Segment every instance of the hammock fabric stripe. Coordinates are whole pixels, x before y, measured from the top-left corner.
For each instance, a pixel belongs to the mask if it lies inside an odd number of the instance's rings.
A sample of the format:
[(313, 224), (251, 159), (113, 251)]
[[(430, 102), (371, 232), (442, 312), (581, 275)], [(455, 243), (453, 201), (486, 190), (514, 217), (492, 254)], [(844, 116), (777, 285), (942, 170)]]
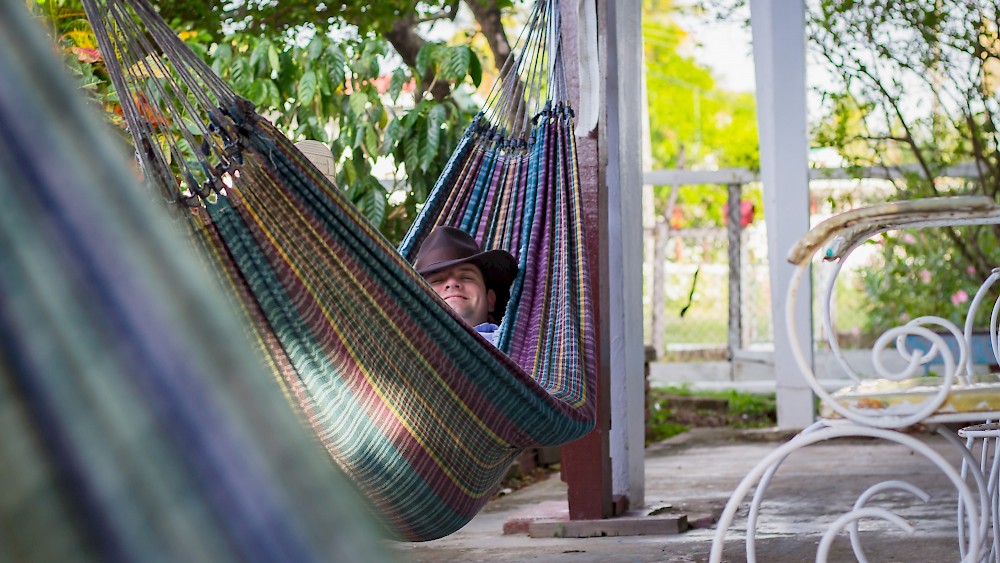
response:
[[(414, 293), (405, 285), (384, 288), (384, 292), (375, 293), (381, 282), (372, 276), (387, 274), (369, 271), (386, 262), (360, 260), (342, 277), (356, 285), (339, 282), (325, 288), (331, 294), (318, 296), (302, 289), (296, 296), (277, 296), (272, 299), (277, 304), (299, 303), (297, 311), (288, 314), (288, 323), (304, 324), (304, 319), (319, 316), (320, 301), (346, 304), (335, 317), (326, 318), (347, 350), (340, 352), (350, 356), (341, 364), (356, 365), (355, 372), (317, 381), (305, 380), (303, 385), (336, 394), (329, 386), (344, 382), (355, 384), (345, 392), (355, 395), (357, 403), (377, 413), (340, 410), (354, 405), (336, 404), (338, 417), (324, 416), (310, 420), (330, 451), (361, 455), (388, 448), (405, 458), (404, 468), (415, 468), (411, 480), (425, 481), (438, 498), (458, 511), (462, 523), (472, 514), (459, 512), (468, 497), (483, 499), (520, 449), (515, 446), (564, 440), (563, 436), (546, 437), (539, 432), (560, 432), (559, 418), (544, 411), (566, 408), (547, 393), (535, 391), (534, 404), (511, 402), (496, 404), (489, 398), (497, 396), (495, 386), (507, 372), (492, 374), (482, 371), (488, 389), (451, 385), (446, 377), (459, 369), (451, 365), (476, 351), (481, 355), (491, 350), (466, 344), (455, 345), (456, 335), (429, 336), (421, 332), (403, 353), (397, 369), (408, 377), (401, 380), (383, 370), (368, 371), (362, 361), (372, 356), (377, 361), (387, 344), (381, 336), (391, 324), (401, 325), (408, 313), (398, 305), (416, 297), (429, 297), (425, 292)], [(293, 258), (292, 240), (303, 241), (306, 235), (284, 229), (280, 232), (265, 232), (259, 223), (236, 232), (254, 231), (258, 243), (247, 246), (260, 254), (267, 240), (279, 246), (272, 252), (287, 256), (284, 267), (297, 270), (297, 274), (288, 274), (284, 284), (298, 283), (316, 252), (307, 248)], [(243, 208), (259, 207), (273, 213), (289, 200), (287, 195), (252, 205), (244, 202), (236, 191), (229, 200), (237, 203), (233, 207), (215, 206), (215, 222), (225, 238), (229, 223)], [(385, 434), (396, 432), (396, 439), (391, 445), (371, 440), (359, 445), (357, 435), (342, 426), (367, 418)], [(382, 460), (368, 474), (363, 464), (351, 465), (351, 475), (362, 484), (397, 483), (406, 478), (405, 474), (388, 475)], [(316, 367), (306, 372), (314, 376), (335, 372), (332, 367), (318, 364), (329, 358), (330, 364), (339, 364), (332, 352), (311, 344), (312, 356), (292, 363)], [(257, 294), (282, 286), (277, 280), (261, 278), (247, 281), (261, 287)], [(301, 326), (285, 337), (301, 346), (306, 340)], [(307, 404), (313, 413), (323, 409), (324, 394)], [(442, 444), (455, 444), (454, 456), (441, 456)], [(272, 161), (280, 161), (282, 150), (272, 147), (267, 151)], [(400, 328), (391, 340), (404, 339), (409, 330)], [(335, 256), (321, 264), (329, 276)], [(370, 350), (346, 346), (347, 342), (369, 344)], [(240, 270), (251, 271), (253, 261), (248, 257)], [(283, 327), (276, 312), (271, 315), (272, 325)], [(401, 273), (412, 278), (412, 272), (403, 261)], [(348, 242), (331, 242), (338, 247), (356, 248)], [(399, 422), (410, 426), (407, 433), (398, 432)], [(273, 265), (279, 261), (258, 258), (256, 262)], [(512, 388), (519, 393), (526, 388), (518, 382)], [(242, 249), (230, 244), (230, 251), (237, 255)], [(272, 224), (286, 224), (282, 219), (271, 217)], [(300, 213), (309, 207), (300, 204), (293, 212)], [(338, 229), (316, 229), (310, 231), (332, 233)], [(408, 412), (406, 419), (399, 421), (397, 412)], [(282, 138), (288, 155), (296, 155)], [(381, 315), (377, 326), (367, 320)], [(450, 349), (440, 346), (442, 342), (454, 344)], [(528, 425), (517, 425), (511, 421), (528, 421)], [(424, 476), (444, 476), (435, 481)], [(345, 207), (346, 212), (356, 213), (353, 207)], [(422, 506), (412, 509), (419, 512), (428, 509)]]
[[(261, 345), (260, 362), (271, 367), (278, 385), (325, 448), (372, 505), (392, 537), (411, 540), (435, 539), (462, 527), (486, 503), (514, 459), (525, 447), (562, 444), (585, 435), (593, 428), (595, 364), (591, 304), (588, 290), (571, 112), (566, 104), (556, 4), (546, 0), (537, 5), (528, 28), (524, 52), (546, 61), (521, 59), (507, 70), (486, 110), (469, 128), (399, 251), (279, 132), (239, 98), (175, 37), (145, 0), (85, 0), (103, 52), (119, 55), (107, 63), (147, 177), (189, 217), (188, 228), (209, 271), (216, 275), (247, 324), (251, 339)], [(517, 257), (521, 269), (501, 329), (499, 351), (462, 323), (408, 262), (433, 226), (447, 224), (472, 232), (485, 248), (506, 248)], [(201, 133), (172, 123), (205, 123)], [(138, 93), (152, 105), (141, 109), (134, 103)], [(500, 105), (514, 110), (502, 115), (491, 109)], [(545, 67), (548, 81), (539, 89)]]
[(0, 3), (0, 186), (0, 366), (0, 530), (0, 561), (373, 561), (385, 558), (355, 492), (293, 415), (254, 355), (247, 354), (245, 334), (213, 283), (190, 254), (159, 206), (154, 206), (124, 165), (123, 155), (54, 58), (52, 46), (20, 3)]

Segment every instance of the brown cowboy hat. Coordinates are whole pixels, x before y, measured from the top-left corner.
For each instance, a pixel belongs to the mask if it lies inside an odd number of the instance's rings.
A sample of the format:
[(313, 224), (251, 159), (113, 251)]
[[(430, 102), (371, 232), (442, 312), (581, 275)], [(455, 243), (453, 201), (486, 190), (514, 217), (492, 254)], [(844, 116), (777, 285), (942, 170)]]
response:
[(473, 237), (458, 228), (441, 226), (434, 229), (423, 242), (414, 261), (414, 269), (422, 275), (426, 276), (459, 264), (468, 263), (476, 265), (482, 273), (486, 287), (493, 290), (496, 295), (494, 310), (491, 315), (495, 323), (503, 317), (510, 296), (509, 291), (518, 271), (517, 260), (506, 250), (498, 249), (483, 251)]

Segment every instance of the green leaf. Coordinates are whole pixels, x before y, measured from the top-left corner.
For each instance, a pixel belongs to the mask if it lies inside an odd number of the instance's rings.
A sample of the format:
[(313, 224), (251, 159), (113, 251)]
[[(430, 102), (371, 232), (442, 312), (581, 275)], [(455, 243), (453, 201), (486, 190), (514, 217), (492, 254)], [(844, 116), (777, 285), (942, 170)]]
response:
[(362, 197), (364, 193), (362, 185), (358, 183), (354, 183), (345, 188), (345, 193), (346, 197), (360, 209), (363, 214), (367, 215)]
[(380, 154), (386, 155), (391, 153), (393, 148), (399, 139), (402, 133), (402, 127), (399, 119), (393, 119), (384, 130), (382, 147)]
[(424, 202), (428, 195), (429, 191), (426, 178), (422, 175), (417, 175), (411, 182), (411, 188), (415, 201)]
[(352, 146), (355, 149), (360, 147), (364, 139), (365, 134), (365, 130), (366, 124), (362, 123), (357, 126), (355, 131), (354, 142)]
[(306, 70), (303, 74), (298, 84), (296, 99), (303, 105), (310, 105), (314, 100), (318, 92), (318, 80), (314, 71), (310, 70)]
[(234, 88), (238, 88), (242, 87), (242, 83), (245, 76), (252, 76), (252, 72), (246, 72), (246, 66), (247, 64), (245, 59), (235, 59), (229, 66), (229, 75)]
[(207, 46), (199, 43), (195, 43), (187, 42), (187, 45), (200, 59), (207, 60), (208, 50)]
[(441, 104), (435, 104), (428, 113), (428, 117), (429, 127), (440, 128), (447, 120), (447, 110), (445, 105)]
[(378, 150), (379, 146), (377, 133), (370, 123), (366, 123), (364, 127), (364, 142), (363, 140), (364, 147), (370, 157), (374, 159), (379, 155)]
[[(320, 94), (324, 99), (327, 98), (333, 94), (330, 84), (328, 80), (319, 80)], [(316, 70), (318, 76), (320, 76), (322, 71), (320, 70)]]
[(386, 194), (384, 188), (378, 180), (371, 176), (368, 176), (366, 184), (367, 190), (363, 197), (365, 213), (376, 227), (381, 227), (385, 220), (386, 208)]
[(418, 52), (416, 60), (416, 66), (418, 74), (422, 77), (426, 75), (431, 68), (433, 64), (436, 54), (440, 47), (440, 44), (431, 42), (427, 42), (422, 46)]
[(278, 52), (275, 46), (271, 44), (268, 49), (268, 59), (271, 70), (274, 74), (280, 73), (281, 69), (281, 66)]
[(334, 66), (329, 69), (327, 75), (329, 84), (336, 89), (341, 89), (345, 86), (346, 74), (345, 66)]
[(255, 81), (250, 83), (246, 89), (242, 92), (245, 97), (256, 105), (260, 106), (264, 105), (262, 99), (265, 94), (263, 83), (260, 81)]
[(263, 72), (267, 63), (268, 65), (268, 51), (271, 46), (269, 42), (265, 40), (256, 41), (256, 44), (251, 53), (250, 60), (250, 67), (259, 72)]
[(416, 138), (409, 138), (406, 142), (402, 143), (404, 160), (406, 171), (409, 176), (413, 176), (417, 174), (420, 169), (420, 150), (422, 143), (418, 142)]
[(228, 43), (221, 43), (216, 46), (213, 55), (213, 59), (216, 61), (228, 62), (233, 57), (233, 53), (232, 46)]
[(366, 106), (368, 101), (367, 95), (364, 92), (356, 91), (349, 96), (349, 107), (355, 118), (360, 117), (364, 115)]
[(337, 144), (344, 149), (346, 149), (355, 145), (354, 140), (355, 129), (347, 127), (341, 127), (337, 135)]
[(388, 43), (383, 39), (375, 39), (363, 42), (362, 53), (358, 60), (359, 64), (359, 71), (364, 73), (365, 78), (374, 78), (380, 75), (381, 71), (381, 59), (385, 55)]
[(430, 102), (422, 100), (412, 109), (406, 113), (402, 119), (402, 124), (405, 129), (409, 130), (413, 129), (418, 119), (419, 119)]
[(280, 92), (276, 83), (272, 80), (262, 80), (265, 92), (264, 97), (268, 106), (277, 106), (280, 102)]
[(324, 48), (324, 41), (321, 35), (315, 35), (307, 47), (308, 58), (313, 61), (318, 60), (322, 55)]
[(356, 168), (359, 177), (363, 177), (371, 174), (372, 166), (361, 148), (357, 147), (352, 151), (351, 156)]
[(405, 82), (406, 78), (405, 72), (402, 68), (398, 68), (393, 72), (389, 88), (386, 92), (394, 103), (396, 102)]
[(191, 133), (195, 135), (201, 135), (202, 131), (202, 125), (195, 122), (188, 117), (182, 115), (182, 122), (185, 128)]
[(335, 88), (342, 88), (345, 84), (347, 63), (343, 53), (340, 48), (332, 44), (326, 48), (324, 58), (329, 69), (327, 75), (330, 82)]
[(343, 179), (343, 186), (353, 186), (357, 180), (357, 174), (356, 169), (352, 160), (345, 159), (342, 167)]
[(459, 81), (468, 74), (471, 63), (470, 61), (474, 56), (470, 48), (465, 46), (448, 47), (447, 56), (441, 71), (442, 78), (452, 82)]
[(472, 53), (469, 67), (468, 74), (473, 83), (477, 88), (481, 85), (482, 79), (482, 69), (481, 62), (476, 54)]
[(422, 171), (426, 172), (436, 156), (440, 147), (441, 133), (441, 126), (446, 118), (446, 108), (442, 105), (435, 105), (428, 114), (426, 122), (426, 138), (425, 142), (421, 148), (420, 157), (420, 167)]

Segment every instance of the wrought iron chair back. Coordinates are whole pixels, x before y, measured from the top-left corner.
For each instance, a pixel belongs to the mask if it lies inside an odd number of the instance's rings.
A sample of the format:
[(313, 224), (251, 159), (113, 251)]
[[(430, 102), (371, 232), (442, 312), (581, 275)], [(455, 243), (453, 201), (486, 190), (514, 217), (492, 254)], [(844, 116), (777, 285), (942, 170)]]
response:
[[(747, 561), (756, 561), (755, 534), (763, 496), (782, 463), (793, 452), (817, 442), (847, 436), (873, 437), (902, 444), (933, 462), (958, 490), (958, 547), (962, 561), (995, 560), (997, 547), (986, 548), (990, 536), (1000, 537), (996, 516), (1000, 463), (987, 464), (988, 444), (982, 442), (982, 459), (974, 458), (975, 439), (1000, 443), (1000, 432), (995, 425), (968, 427), (959, 433), (965, 443), (938, 424), (949, 422), (986, 423), (1000, 419), (1000, 379), (993, 373), (984, 378), (976, 376), (971, 355), (974, 318), (1000, 276), (1000, 268), (993, 270), (974, 295), (962, 327), (941, 316), (921, 316), (886, 331), (876, 339), (872, 352), (873, 378), (859, 372), (848, 361), (838, 341), (834, 311), (834, 286), (847, 258), (871, 237), (888, 230), (1000, 223), (1000, 206), (990, 197), (963, 196), (888, 203), (841, 213), (814, 227), (789, 253), (789, 261), (797, 266), (789, 288), (786, 320), (790, 341), (800, 372), (821, 402), (820, 419), (756, 465), (735, 490), (720, 519), (710, 561), (720, 561), (726, 533), (747, 493), (757, 484), (748, 515), (746, 545)], [(810, 267), (817, 258), (832, 269), (820, 291), (821, 321), (837, 363), (854, 384), (831, 394), (819, 381), (802, 348), (813, 344), (798, 341), (793, 311), (803, 283), (810, 283)], [(910, 524), (893, 512), (867, 504), (881, 491), (902, 489), (922, 499), (927, 494), (905, 481), (893, 480), (877, 484), (862, 493), (855, 505), (832, 524), (819, 545), (816, 561), (826, 561), (832, 541), (841, 530), (849, 529), (852, 548), (859, 561), (866, 561), (857, 521), (876, 517), (912, 532)], [(959, 469), (922, 441), (903, 431), (917, 424), (935, 426), (957, 449), (963, 462)], [(1000, 301), (993, 305), (989, 334), (992, 356), (1000, 364), (998, 341)], [(893, 345), (902, 360), (902, 369), (892, 369), (882, 360)], [(940, 376), (926, 376), (930, 363), (940, 364)]]

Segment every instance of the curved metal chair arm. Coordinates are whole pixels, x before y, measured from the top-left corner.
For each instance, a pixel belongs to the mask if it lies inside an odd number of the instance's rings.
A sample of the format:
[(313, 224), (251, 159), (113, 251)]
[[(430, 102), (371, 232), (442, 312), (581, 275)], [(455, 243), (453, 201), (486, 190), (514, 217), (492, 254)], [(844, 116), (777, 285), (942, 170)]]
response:
[(1000, 204), (987, 196), (954, 196), (902, 201), (869, 206), (840, 213), (822, 222), (808, 232), (789, 252), (788, 261), (794, 264), (802, 264), (810, 260), (820, 248), (829, 245), (824, 254), (824, 259), (830, 260), (842, 257), (844, 250), (848, 251), (861, 241), (883, 231), (901, 228), (988, 223), (992, 220), (1000, 221)]
[[(857, 388), (844, 388), (834, 396), (821, 387), (811, 366), (801, 351), (812, 342), (799, 342), (793, 330), (789, 332), (789, 340), (803, 376), (822, 402), (823, 416), (845, 417), (859, 423), (886, 428), (901, 428), (932, 418), (949, 417), (958, 420), (976, 420), (986, 412), (1000, 413), (1000, 381), (994, 380), (983, 385), (973, 385), (970, 359), (972, 319), (991, 286), (1000, 281), (1000, 270), (995, 271), (981, 286), (972, 302), (964, 331), (946, 318), (934, 316), (920, 317), (888, 330), (876, 341), (872, 351), (872, 374), (862, 374), (850, 365), (841, 349), (834, 319), (834, 283), (847, 257), (867, 239), (879, 233), (895, 229), (1000, 223), (1000, 204), (986, 196), (959, 196), (886, 203), (843, 212), (817, 225), (790, 252), (789, 259), (796, 267), (789, 290), (786, 322), (793, 328), (795, 320), (790, 313), (800, 285), (812, 281), (807, 270), (815, 257), (831, 262), (820, 299), (822, 319), (834, 357), (845, 375), (855, 382)], [(942, 376), (936, 383), (926, 379), (911, 380), (932, 361), (943, 363)], [(894, 342), (898, 357), (906, 364), (892, 369), (882, 362), (883, 354)], [(968, 397), (989, 397), (989, 401), (973, 401), (979, 408), (963, 407)], [(957, 341), (958, 350), (950, 350), (941, 329)], [(960, 385), (959, 393), (954, 393), (954, 385)], [(879, 388), (869, 385), (881, 381)]]

